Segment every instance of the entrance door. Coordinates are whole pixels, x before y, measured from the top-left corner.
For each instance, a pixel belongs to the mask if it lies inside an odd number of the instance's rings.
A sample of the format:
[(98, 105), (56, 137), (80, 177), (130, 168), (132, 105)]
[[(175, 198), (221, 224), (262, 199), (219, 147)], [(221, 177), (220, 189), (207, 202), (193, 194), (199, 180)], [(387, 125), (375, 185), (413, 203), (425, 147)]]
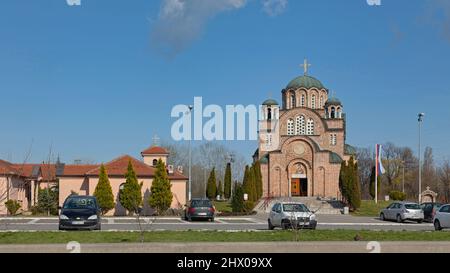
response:
[(292, 178), (291, 183), (291, 195), (294, 196), (301, 196), (301, 190), (300, 183), (301, 179), (296, 178)]
[(304, 197), (308, 196), (308, 191), (307, 193), (308, 187), (308, 182), (307, 178), (303, 178), (305, 179), (300, 179), (300, 196)]

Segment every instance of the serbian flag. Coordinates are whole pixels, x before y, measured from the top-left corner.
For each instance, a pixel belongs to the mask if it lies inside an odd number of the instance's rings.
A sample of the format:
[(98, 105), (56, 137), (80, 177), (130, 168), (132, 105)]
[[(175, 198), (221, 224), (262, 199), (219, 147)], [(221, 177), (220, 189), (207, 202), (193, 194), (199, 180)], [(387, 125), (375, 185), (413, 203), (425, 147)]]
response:
[(381, 159), (381, 151), (382, 145), (378, 144), (376, 144), (376, 171), (377, 175), (383, 174), (385, 173), (385, 169), (383, 167)]

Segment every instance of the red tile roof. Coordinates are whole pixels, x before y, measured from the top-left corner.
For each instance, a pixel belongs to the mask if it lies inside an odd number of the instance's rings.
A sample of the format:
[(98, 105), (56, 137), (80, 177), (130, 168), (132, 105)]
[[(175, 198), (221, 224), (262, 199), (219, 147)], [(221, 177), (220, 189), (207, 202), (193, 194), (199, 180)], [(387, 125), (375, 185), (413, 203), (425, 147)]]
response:
[(12, 163), (2, 160), (0, 160), (0, 175), (4, 175), (9, 174), (19, 175), (19, 173), (17, 169), (16, 169)]
[(142, 155), (168, 155), (169, 153), (165, 148), (157, 146), (152, 146), (148, 148), (141, 152)]
[(64, 170), (61, 176), (85, 176), (87, 172), (100, 166), (98, 165), (65, 165)]

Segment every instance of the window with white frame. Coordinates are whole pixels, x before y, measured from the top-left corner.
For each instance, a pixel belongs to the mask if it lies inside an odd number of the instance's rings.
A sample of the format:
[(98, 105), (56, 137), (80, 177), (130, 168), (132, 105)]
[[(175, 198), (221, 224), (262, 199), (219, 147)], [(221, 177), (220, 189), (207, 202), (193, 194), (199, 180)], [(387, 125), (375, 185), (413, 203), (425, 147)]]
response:
[(309, 135), (313, 135), (314, 133), (314, 121), (311, 119), (309, 119), (307, 123), (307, 129), (306, 134)]
[(287, 125), (287, 134), (290, 135), (294, 135), (294, 121), (293, 119), (289, 119)]
[(337, 144), (337, 134), (330, 134), (330, 145), (332, 146), (336, 146)]
[(267, 134), (266, 137), (266, 146), (269, 147), (272, 145), (272, 134)]
[(320, 108), (324, 107), (324, 96), (321, 96), (320, 99), (320, 107), (319, 105)]
[(305, 94), (302, 94), (301, 97), (301, 107), (305, 107), (306, 105), (306, 98)]
[(303, 116), (298, 116), (296, 117), (295, 134), (298, 135), (303, 135), (305, 134), (306, 126), (305, 121), (305, 117)]
[(316, 96), (314, 95), (312, 95), (311, 103), (311, 107), (312, 109), (316, 109)]

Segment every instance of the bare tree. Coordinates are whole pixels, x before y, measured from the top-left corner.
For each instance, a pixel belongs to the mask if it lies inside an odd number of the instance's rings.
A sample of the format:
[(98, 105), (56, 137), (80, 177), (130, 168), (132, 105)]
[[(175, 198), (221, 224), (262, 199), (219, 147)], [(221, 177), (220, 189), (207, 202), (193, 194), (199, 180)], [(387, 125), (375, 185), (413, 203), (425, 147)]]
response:
[(361, 185), (361, 195), (362, 199), (367, 199), (365, 200), (371, 199), (369, 191), (370, 187), (370, 183), (371, 171), (374, 165), (374, 152), (369, 148), (358, 148), (357, 150), (356, 159), (358, 163), (358, 173)]
[(449, 203), (450, 201), (450, 161), (446, 159), (440, 168), (439, 167), (438, 174), (440, 185), (440, 187), (439, 187), (441, 195), (443, 198), (445, 203)]

